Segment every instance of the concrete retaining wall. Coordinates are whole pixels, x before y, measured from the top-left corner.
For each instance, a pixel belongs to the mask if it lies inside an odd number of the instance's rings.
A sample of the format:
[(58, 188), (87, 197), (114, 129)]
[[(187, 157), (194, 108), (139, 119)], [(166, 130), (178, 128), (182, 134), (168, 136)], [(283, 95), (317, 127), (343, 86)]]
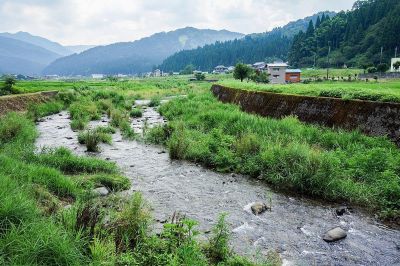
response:
[(251, 91), (229, 88), (218, 85), (213, 85), (211, 89), (214, 95), (221, 101), (225, 103), (231, 103), (239, 105), (244, 111), (274, 118), (280, 118), (291, 115), (297, 116), (300, 121), (317, 124), (330, 127), (338, 127), (350, 130), (359, 128), (364, 133), (371, 136), (387, 136), (392, 140), (400, 147), (400, 104), (396, 103), (389, 103), (354, 100), (345, 100), (333, 98), (292, 95), (255, 91)]
[(51, 100), (55, 98), (58, 93), (57, 91), (48, 91), (46, 92), (32, 93), (28, 94), (24, 94), (5, 96), (0, 96), (0, 116), (5, 114), (11, 111), (15, 111), (19, 112), (26, 111), (30, 104), (34, 104), (43, 103)]

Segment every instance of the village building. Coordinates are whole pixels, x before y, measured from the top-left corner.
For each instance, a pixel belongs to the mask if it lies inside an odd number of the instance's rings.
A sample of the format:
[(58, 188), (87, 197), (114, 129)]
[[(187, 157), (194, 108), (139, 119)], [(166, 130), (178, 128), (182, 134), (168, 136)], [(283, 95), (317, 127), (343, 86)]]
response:
[(161, 77), (162, 75), (162, 71), (159, 69), (157, 69), (153, 71), (152, 76), (155, 77)]
[(264, 62), (258, 62), (254, 64), (253, 63), (252, 68), (255, 69), (257, 71), (264, 71), (266, 67), (266, 63)]
[(270, 80), (271, 84), (285, 84), (286, 82), (286, 71), (288, 67), (289, 66), (285, 63), (275, 63), (271, 64), (267, 64), (267, 70), (270, 75)]
[(215, 67), (213, 73), (216, 74), (223, 74), (227, 72), (228, 70), (228, 68), (222, 65), (218, 65), (220, 66)]
[(104, 78), (104, 74), (92, 74), (92, 79), (103, 79)]
[(297, 83), (301, 81), (301, 70), (299, 69), (287, 69), (286, 72), (285, 79), (286, 83)]
[(396, 70), (394, 67), (394, 65), (396, 62), (400, 62), (400, 58), (392, 58), (391, 61), (391, 66), (390, 71), (393, 72), (400, 72), (400, 68)]

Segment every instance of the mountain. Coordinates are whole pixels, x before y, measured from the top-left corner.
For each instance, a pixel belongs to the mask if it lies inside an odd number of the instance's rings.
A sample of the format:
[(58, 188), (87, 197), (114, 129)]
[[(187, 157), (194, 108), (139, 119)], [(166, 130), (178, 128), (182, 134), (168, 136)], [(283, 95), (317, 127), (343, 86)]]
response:
[(43, 68), (51, 62), (60, 57), (60, 55), (48, 50), (33, 44), (10, 38), (0, 37), (0, 74), (14, 74), (37, 75), (43, 70)]
[(293, 45), (289, 53), (289, 59), (292, 65), (301, 67), (304, 66), (312, 66), (315, 61), (317, 66), (322, 67), (333, 66), (340, 67), (344, 65), (366, 68), (372, 65), (376, 65), (382, 62), (388, 63), (395, 53), (395, 49), (400, 45), (400, 0), (360, 0), (355, 2), (352, 10), (345, 12), (341, 12), (332, 19), (321, 19), (315, 23), (309, 23), (307, 30), (301, 32), (294, 37)]
[(273, 61), (277, 59), (286, 60), (293, 36), (302, 30), (306, 30), (310, 21), (316, 21), (318, 17), (324, 13), (330, 16), (335, 16), (334, 12), (326, 11), (289, 23), (282, 27), (273, 29), (272, 31), (263, 33), (251, 34), (242, 39), (216, 43), (192, 50), (180, 51), (164, 60), (159, 67), (164, 71), (179, 71), (191, 64), (196, 68), (205, 71), (211, 71), (216, 65), (224, 65), (228, 66), (236, 64), (237, 62), (254, 63), (260, 61)]
[(80, 53), (82, 52), (90, 49), (96, 47), (96, 45), (68, 45), (70, 46), (65, 46), (67, 49), (71, 51), (71, 54), (76, 53)]
[(92, 48), (79, 54), (71, 55), (57, 60), (44, 69), (44, 74), (75, 75), (88, 75), (96, 73), (109, 74), (128, 74), (141, 73), (151, 71), (154, 66), (159, 64), (167, 57), (181, 50), (193, 49), (203, 45), (213, 43), (217, 41), (225, 41), (243, 37), (243, 34), (223, 30), (219, 31), (213, 30), (204, 30), (189, 27), (169, 32), (163, 32), (132, 42), (125, 42)]
[(0, 36), (17, 40), (32, 44), (43, 48), (48, 50), (61, 56), (66, 56), (72, 54), (73, 52), (69, 49), (56, 42), (54, 42), (42, 37), (31, 35), (30, 33), (24, 32), (10, 33), (6, 32), (4, 33), (0, 33)]

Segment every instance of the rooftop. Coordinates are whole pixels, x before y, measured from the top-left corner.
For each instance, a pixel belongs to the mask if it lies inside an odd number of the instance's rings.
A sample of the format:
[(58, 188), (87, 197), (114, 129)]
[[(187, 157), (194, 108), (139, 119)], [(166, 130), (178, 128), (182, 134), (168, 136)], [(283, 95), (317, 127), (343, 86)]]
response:
[(267, 64), (268, 67), (287, 67), (289, 66), (285, 63), (274, 63), (270, 64)]
[(300, 73), (303, 72), (299, 69), (288, 69), (287, 68), (286, 73)]

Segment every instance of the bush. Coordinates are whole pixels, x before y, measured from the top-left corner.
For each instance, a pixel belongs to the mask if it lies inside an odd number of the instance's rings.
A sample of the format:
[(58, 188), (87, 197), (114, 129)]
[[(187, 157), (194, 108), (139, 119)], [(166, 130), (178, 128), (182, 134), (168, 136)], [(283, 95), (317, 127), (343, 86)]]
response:
[(135, 250), (141, 242), (145, 240), (149, 231), (150, 219), (150, 215), (142, 197), (141, 193), (135, 192), (130, 201), (120, 214), (114, 223), (115, 238), (117, 250), (120, 252), (124, 252), (130, 250)]
[(159, 97), (153, 97), (153, 99), (152, 97), (148, 106), (150, 107), (154, 107), (159, 106), (161, 102), (161, 98)]
[(24, 116), (13, 112), (9, 112), (6, 116), (0, 118), (0, 145), (18, 140), (25, 142), (32, 142), (36, 137), (36, 130), (33, 123)]
[(104, 127), (96, 127), (96, 128), (84, 132), (80, 132), (78, 136), (78, 141), (80, 144), (84, 144), (88, 145), (91, 142), (98, 141), (98, 143), (104, 143), (111, 144), (112, 142), (112, 136), (108, 133), (107, 133), (109, 129)]
[(135, 108), (131, 110), (130, 115), (131, 117), (135, 118), (139, 118), (143, 116), (143, 114), (142, 110), (138, 108)]

